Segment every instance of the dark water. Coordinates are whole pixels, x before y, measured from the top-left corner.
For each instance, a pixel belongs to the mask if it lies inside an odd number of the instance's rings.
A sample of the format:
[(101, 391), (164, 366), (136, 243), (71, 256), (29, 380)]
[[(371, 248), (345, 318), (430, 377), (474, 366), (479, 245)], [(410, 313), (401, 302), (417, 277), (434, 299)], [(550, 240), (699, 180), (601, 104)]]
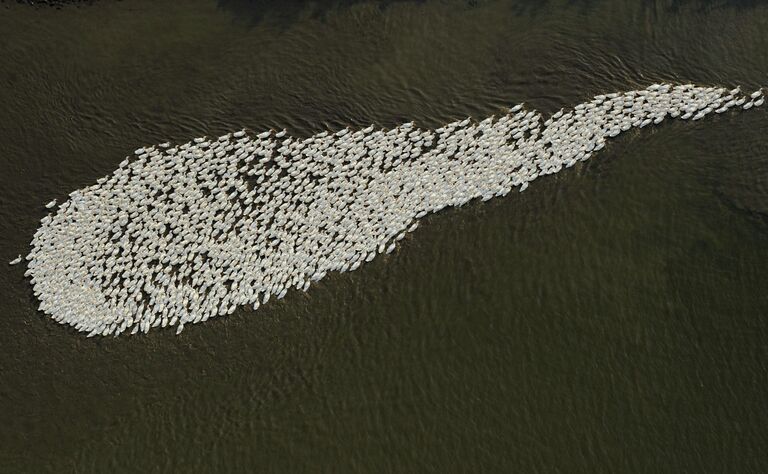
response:
[(299, 135), (342, 125), (392, 124), (412, 119), (427, 127), (470, 115), (481, 118), (519, 101), (548, 113), (596, 94), (668, 81), (756, 88), (768, 85), (768, 5), (755, 1), (484, 1), (296, 2), (103, 0), (89, 6), (52, 9), (0, 3), (0, 428), (0, 472), (642, 472), (767, 472), (768, 460), (768, 113), (764, 109), (627, 133), (583, 165), (533, 183), (526, 192), (429, 216), (393, 255), (381, 256), (354, 273), (329, 276), (305, 294), (293, 293), (254, 312), (248, 310), (188, 328), (177, 338), (170, 329), (136, 337), (88, 339), (40, 314), (22, 267), (3, 263), (25, 252), (47, 203), (106, 174), (137, 146), (249, 128), (285, 127)]

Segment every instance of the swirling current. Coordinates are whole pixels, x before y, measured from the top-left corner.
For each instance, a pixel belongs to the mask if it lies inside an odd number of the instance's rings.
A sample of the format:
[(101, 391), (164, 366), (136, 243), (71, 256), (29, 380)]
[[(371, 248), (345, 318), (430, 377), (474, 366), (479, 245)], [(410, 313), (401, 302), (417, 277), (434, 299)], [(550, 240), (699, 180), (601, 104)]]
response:
[(658, 124), (667, 118), (698, 120), (710, 114), (762, 106), (762, 90), (742, 95), (741, 90), (691, 85), (654, 84), (645, 89), (602, 95), (546, 119), (518, 104), (501, 116), (474, 122), (468, 118), (432, 130), (418, 129), (412, 122), (388, 129), (324, 131), (307, 138), (290, 137), (285, 130), (250, 134), (243, 130), (215, 138), (198, 138), (181, 145), (167, 143), (139, 148), (110, 175), (72, 193), (45, 218), (32, 239), (27, 271), (42, 312), (91, 336), (143, 332), (158, 327), (176, 326), (179, 334), (185, 325), (232, 313), (241, 304), (257, 308), (272, 297), (283, 298), (291, 287), (305, 291), (329, 272), (353, 271), (380, 253), (391, 253), (406, 233), (415, 230), (422, 216), (478, 198), (485, 200), (527, 188), (536, 177), (556, 173), (588, 158), (605, 146), (606, 140), (628, 130)]

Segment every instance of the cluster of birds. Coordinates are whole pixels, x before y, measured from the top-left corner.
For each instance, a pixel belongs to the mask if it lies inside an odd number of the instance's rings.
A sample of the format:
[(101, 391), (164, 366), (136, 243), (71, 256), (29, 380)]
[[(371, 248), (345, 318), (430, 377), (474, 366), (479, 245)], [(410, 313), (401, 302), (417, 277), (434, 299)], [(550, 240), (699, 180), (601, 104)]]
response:
[(688, 85), (655, 84), (643, 90), (601, 95), (568, 111), (561, 110), (542, 123), (541, 115), (517, 105), (504, 115), (475, 122), (468, 119), (453, 122), (434, 130), (423, 130), (408, 122), (392, 129), (345, 129), (332, 133), (326, 131), (305, 139), (288, 136), (285, 131), (267, 131), (251, 137), (243, 130), (213, 139), (199, 138), (178, 146), (167, 143), (138, 149), (110, 175), (97, 180), (95, 185), (72, 192), (54, 213), (44, 217), (32, 241), (25, 275), (30, 277), (41, 311), (90, 335), (148, 332), (151, 328), (176, 326), (178, 334), (188, 325), (231, 313), (240, 305), (250, 305), (255, 309), (273, 297), (283, 298), (291, 287), (303, 291), (330, 272), (353, 271), (380, 253), (390, 253), (407, 233), (415, 230), (421, 216), (473, 200), (505, 195), (514, 189), (525, 190), (532, 180), (574, 165), (604, 147), (606, 140), (634, 127), (660, 123), (666, 117), (696, 120), (734, 108), (748, 109), (764, 104), (762, 90), (743, 97), (738, 90)]

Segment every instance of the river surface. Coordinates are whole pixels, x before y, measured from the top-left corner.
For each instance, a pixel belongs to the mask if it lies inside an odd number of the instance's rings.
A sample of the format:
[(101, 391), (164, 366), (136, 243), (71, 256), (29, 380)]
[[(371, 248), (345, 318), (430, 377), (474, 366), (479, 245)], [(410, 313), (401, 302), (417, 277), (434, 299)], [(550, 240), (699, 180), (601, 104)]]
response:
[(23, 267), (4, 263), (25, 252), (49, 201), (96, 182), (139, 146), (247, 129), (286, 128), (298, 136), (346, 126), (390, 126), (410, 120), (428, 128), (468, 116), (481, 119), (519, 102), (548, 114), (606, 92), (636, 89), (661, 81), (758, 88), (768, 86), (768, 5), (758, 1), (667, 0), (293, 2), (229, 0), (106, 0), (58, 9), (0, 3), (0, 459), (0, 473), (79, 472), (768, 472), (768, 108), (628, 131), (588, 161), (532, 183), (528, 191), (433, 214), (390, 255), (380, 256), (355, 272), (329, 275), (306, 293), (290, 292), (284, 299), (189, 327), (177, 338), (172, 328), (143, 335), (89, 339), (41, 314)]

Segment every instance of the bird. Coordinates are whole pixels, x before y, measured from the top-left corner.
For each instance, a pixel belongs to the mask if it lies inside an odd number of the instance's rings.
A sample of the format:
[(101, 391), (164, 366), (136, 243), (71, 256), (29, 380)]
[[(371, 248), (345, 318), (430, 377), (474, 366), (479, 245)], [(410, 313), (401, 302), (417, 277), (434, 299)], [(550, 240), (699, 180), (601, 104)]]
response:
[[(425, 129), (410, 121), (387, 129), (345, 127), (337, 131), (322, 130), (307, 138), (295, 138), (284, 129), (248, 134), (244, 128), (215, 138), (198, 137), (177, 145), (166, 143), (138, 148), (109, 175), (69, 194), (56, 211), (43, 217), (32, 239), (26, 272), (43, 313), (92, 337), (140, 333), (175, 326), (178, 335), (187, 324), (197, 324), (232, 313), (237, 307), (249, 305), (254, 310), (287, 296), (290, 288), (305, 291), (331, 273), (353, 271), (397, 248), (397, 243), (416, 230), (424, 216), (474, 201), (505, 197), (515, 188), (522, 192), (537, 178), (575, 166), (606, 146), (610, 138), (636, 128), (661, 125), (666, 119), (699, 119), (737, 107), (744, 109), (763, 105), (762, 89), (745, 97), (736, 89), (680, 84), (655, 83), (643, 89), (603, 94), (573, 107), (560, 109), (545, 121), (540, 113), (517, 103), (498, 116), (450, 121), (434, 129)], [(21, 254), (10, 264), (21, 263)]]

